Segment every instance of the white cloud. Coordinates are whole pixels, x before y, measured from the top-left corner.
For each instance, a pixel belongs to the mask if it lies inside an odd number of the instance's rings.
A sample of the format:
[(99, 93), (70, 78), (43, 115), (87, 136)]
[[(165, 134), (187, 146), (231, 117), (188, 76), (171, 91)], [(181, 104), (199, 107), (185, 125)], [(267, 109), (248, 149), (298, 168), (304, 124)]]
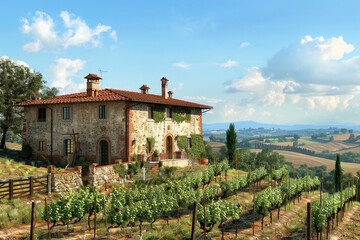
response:
[(173, 63), (172, 65), (173, 67), (177, 67), (185, 69), (190, 69), (190, 67), (191, 65), (185, 62), (180, 62), (176, 63)]
[(237, 66), (238, 64), (238, 62), (234, 61), (229, 59), (228, 61), (222, 64), (220, 64), (221, 67), (226, 68), (232, 68)]
[(222, 100), (221, 99), (209, 98), (208, 98), (204, 96), (184, 96), (184, 100), (185, 99), (192, 101), (196, 101), (203, 102), (211, 104), (216, 104), (222, 102)]
[(73, 60), (69, 59), (59, 58), (50, 66), (49, 73), (49, 78), (51, 82), (51, 86), (59, 89), (61, 94), (66, 94), (84, 91), (85, 89), (85, 80), (81, 83), (74, 82), (71, 77), (76, 75), (77, 72), (82, 69), (85, 65), (85, 61), (79, 59)]
[(271, 113), (266, 111), (264, 111), (260, 114), (265, 117), (271, 116)]
[(248, 70), (248, 73), (242, 78), (225, 83), (225, 90), (229, 93), (241, 93), (242, 98), (242, 102), (251, 102), (266, 106), (270, 105), (275, 106), (281, 106), (286, 103), (291, 104), (303, 104), (311, 109), (317, 109), (327, 111), (343, 110), (349, 107), (351, 101), (355, 95), (360, 94), (360, 84), (359, 80), (360, 72), (360, 57), (356, 56), (346, 59), (344, 59), (347, 54), (351, 53), (354, 49), (353, 45), (345, 42), (342, 36), (330, 38), (305, 36), (301, 41), (279, 51), (270, 59), (265, 67), (261, 68), (254, 67)]
[(30, 69), (30, 72), (34, 72), (34, 69), (31, 69), (27, 63), (21, 60), (16, 61), (16, 62), (8, 57), (9, 56), (0, 56), (0, 61), (3, 60), (8, 60), (12, 61), (12, 62), (17, 64), (19, 66), (25, 67)]
[(173, 90), (179, 90), (183, 88), (184, 84), (182, 83), (178, 83), (174, 88), (173, 86)]
[(110, 34), (110, 38), (111, 36), (115, 42), (116, 41), (118, 40), (117, 35), (115, 30), (112, 30)]
[[(36, 11), (35, 16), (32, 18), (30, 23), (28, 19), (23, 18), (22, 21), (23, 24), (22, 29), (23, 34), (28, 35), (32, 40), (32, 42), (28, 43), (23, 46), (23, 50), (30, 52), (37, 52), (44, 48), (56, 48), (60, 47), (67, 48), (71, 46), (78, 46), (85, 45), (89, 43), (94, 47), (100, 47), (102, 42), (101, 43), (100, 37), (102, 33), (110, 31), (112, 27), (105, 25), (99, 24), (93, 29), (88, 26), (85, 21), (78, 17), (65, 11), (61, 11), (60, 15), (63, 25), (61, 30), (55, 28), (59, 26), (59, 25), (55, 23), (53, 19), (47, 14), (40, 11)], [(116, 31), (113, 30), (110, 35), (116, 42)]]
[(243, 42), (242, 44), (241, 42), (240, 48), (243, 48), (251, 45), (250, 42)]

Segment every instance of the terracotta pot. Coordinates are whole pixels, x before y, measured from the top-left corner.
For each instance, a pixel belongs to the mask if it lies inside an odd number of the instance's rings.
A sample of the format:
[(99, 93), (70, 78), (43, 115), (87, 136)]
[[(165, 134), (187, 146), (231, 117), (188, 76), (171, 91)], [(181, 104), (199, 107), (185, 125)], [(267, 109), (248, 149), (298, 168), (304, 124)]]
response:
[(200, 164), (203, 165), (208, 165), (208, 159), (200, 159)]

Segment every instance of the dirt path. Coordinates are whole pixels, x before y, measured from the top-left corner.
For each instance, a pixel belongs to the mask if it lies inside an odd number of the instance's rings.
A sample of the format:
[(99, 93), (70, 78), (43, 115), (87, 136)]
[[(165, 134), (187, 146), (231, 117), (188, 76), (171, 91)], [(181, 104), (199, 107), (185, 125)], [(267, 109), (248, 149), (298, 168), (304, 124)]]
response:
[(331, 240), (335, 240), (356, 239), (360, 239), (360, 228), (359, 230), (360, 225), (359, 220), (360, 222), (360, 207), (357, 205), (353, 206), (352, 206), (351, 210), (344, 213), (344, 217), (342, 222), (339, 225), (336, 230), (335, 230), (329, 235), (329, 239)]

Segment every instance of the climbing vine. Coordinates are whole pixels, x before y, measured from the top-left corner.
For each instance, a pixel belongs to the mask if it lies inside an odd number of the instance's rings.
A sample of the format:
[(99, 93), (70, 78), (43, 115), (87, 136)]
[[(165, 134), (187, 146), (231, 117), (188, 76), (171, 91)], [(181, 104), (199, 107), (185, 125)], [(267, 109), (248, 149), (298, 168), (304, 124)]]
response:
[(175, 122), (180, 123), (184, 121), (190, 121), (191, 119), (191, 111), (190, 109), (178, 108), (174, 108), (172, 112), (172, 120)]
[(183, 136), (177, 136), (177, 144), (180, 149), (185, 149), (187, 147), (187, 143), (188, 139), (187, 136), (181, 135)]
[(150, 142), (151, 149), (151, 153), (155, 152), (154, 151), (155, 139), (151, 137), (148, 137), (147, 140), (146, 148), (146, 152), (149, 153), (149, 144)]
[(191, 134), (191, 148), (186, 148), (186, 152), (193, 157), (197, 159), (199, 159), (200, 155), (205, 155), (205, 147), (203, 139), (203, 136), (200, 134)]
[(153, 116), (154, 122), (158, 123), (161, 122), (165, 121), (165, 108), (162, 106), (155, 106), (153, 109)]

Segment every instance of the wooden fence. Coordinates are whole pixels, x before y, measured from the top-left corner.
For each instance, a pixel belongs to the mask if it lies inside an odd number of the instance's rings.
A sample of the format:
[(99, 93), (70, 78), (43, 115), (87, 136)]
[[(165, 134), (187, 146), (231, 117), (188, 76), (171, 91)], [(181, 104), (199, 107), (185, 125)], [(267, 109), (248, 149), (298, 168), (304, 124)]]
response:
[(36, 175), (25, 177), (18, 177), (6, 179), (0, 179), (0, 199), (7, 198), (11, 200), (12, 199), (24, 197), (33, 195), (35, 193), (44, 193), (51, 194), (51, 174), (45, 173), (47, 174)]

